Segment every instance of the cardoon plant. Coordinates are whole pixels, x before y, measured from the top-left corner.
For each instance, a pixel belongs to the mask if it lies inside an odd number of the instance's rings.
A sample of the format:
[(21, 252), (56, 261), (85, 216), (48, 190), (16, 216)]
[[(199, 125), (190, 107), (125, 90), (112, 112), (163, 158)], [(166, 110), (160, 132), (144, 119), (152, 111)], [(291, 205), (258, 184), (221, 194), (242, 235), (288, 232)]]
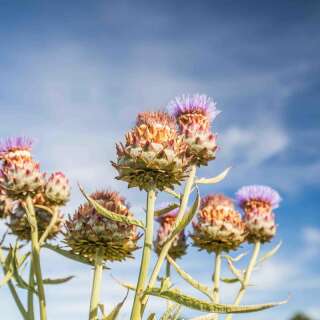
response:
[[(0, 217), (8, 228), (8, 233), (15, 238), (15, 243), (3, 238), (0, 247), (0, 260), (5, 276), (0, 282), (0, 286), (7, 284), (23, 320), (36, 320), (34, 309), (34, 297), (38, 296), (40, 320), (47, 320), (45, 284), (61, 284), (73, 278), (49, 279), (42, 276), (40, 256), (42, 248), (48, 248), (64, 257), (94, 267), (88, 320), (117, 320), (125, 299), (106, 314), (104, 306), (100, 301), (100, 292), (103, 281), (101, 272), (114, 261), (124, 262), (136, 254), (139, 238), (143, 236), (143, 247), (138, 278), (135, 284), (119, 283), (135, 293), (129, 320), (156, 320), (156, 313), (145, 315), (150, 296), (168, 300), (167, 307), (161, 314), (161, 320), (178, 319), (181, 307), (208, 313), (192, 320), (218, 320), (221, 314), (227, 314), (225, 319), (230, 320), (234, 314), (261, 311), (287, 302), (285, 301), (245, 306), (239, 305), (250, 283), (251, 276), (255, 267), (274, 255), (279, 248), (280, 244), (259, 258), (260, 247), (273, 239), (277, 230), (273, 209), (277, 208), (281, 199), (278, 193), (269, 187), (257, 185), (243, 187), (235, 194), (240, 213), (231, 198), (221, 193), (211, 193), (201, 198), (200, 189), (203, 184), (210, 186), (224, 180), (230, 168), (211, 178), (197, 177), (197, 168), (208, 165), (215, 159), (217, 150), (216, 136), (212, 124), (219, 112), (213, 99), (205, 95), (194, 94), (177, 97), (168, 104), (168, 111), (141, 112), (137, 116), (134, 127), (125, 135), (124, 142), (116, 145), (116, 159), (112, 164), (118, 173), (116, 178), (126, 183), (129, 188), (136, 188), (146, 192), (146, 213), (145, 222), (137, 219), (124, 198), (118, 193), (109, 189), (103, 189), (88, 195), (81, 186), (80, 190), (86, 199), (65, 221), (61, 211), (71, 197), (69, 181), (61, 171), (47, 175), (41, 171), (40, 164), (34, 160), (32, 150), (33, 140), (24, 137), (10, 138), (0, 143)], [(214, 268), (210, 286), (200, 282), (179, 266), (179, 261), (188, 257), (188, 243), (214, 257)], [(231, 285), (239, 285), (239, 290), (233, 304), (224, 304), (220, 302), (221, 281)], [(206, 297), (200, 298), (185, 293), (171, 282), (172, 276), (171, 267), (184, 281)], [(253, 253), (245, 270), (238, 269), (236, 263), (246, 255), (232, 256), (246, 243), (253, 246)], [(173, 199), (155, 210), (157, 194), (162, 192)], [(27, 305), (23, 303), (16, 288), (15, 283), (21, 288), (27, 290)], [(223, 265), (224, 261), (232, 274), (232, 278), (223, 278)], [(22, 272), (29, 261), (29, 281), (24, 279)], [(153, 248), (156, 254), (155, 266), (150, 266)], [(160, 277), (161, 269), (166, 262), (166, 276)], [(159, 222), (159, 228), (154, 233), (154, 221)], [(174, 189), (184, 182), (181, 192)], [(187, 232), (189, 224), (193, 228)]]

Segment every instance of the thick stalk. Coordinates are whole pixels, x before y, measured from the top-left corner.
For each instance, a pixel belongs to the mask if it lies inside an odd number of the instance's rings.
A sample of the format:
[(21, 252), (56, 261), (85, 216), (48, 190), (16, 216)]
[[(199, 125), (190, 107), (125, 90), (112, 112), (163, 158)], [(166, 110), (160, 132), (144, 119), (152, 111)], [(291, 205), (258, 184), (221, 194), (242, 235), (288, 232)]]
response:
[(34, 273), (32, 261), (31, 261), (30, 265), (29, 278), (28, 299), (27, 297), (28, 307), (27, 306), (28, 314), (28, 319), (30, 320), (34, 320), (34, 295), (32, 289), (33, 287), (34, 289)]
[(45, 293), (43, 284), (41, 268), (40, 259), (40, 248), (39, 244), (38, 233), (37, 222), (33, 204), (31, 198), (27, 196), (26, 203), (26, 211), (28, 219), (31, 229), (31, 235), (32, 257), (32, 261), (38, 289), (39, 306), (40, 310), (40, 320), (47, 320)]
[(101, 286), (103, 267), (103, 257), (101, 251), (101, 249), (97, 249), (95, 260), (94, 274), (92, 287), (91, 296), (90, 307), (89, 316), (89, 320), (96, 320), (98, 319), (97, 314), (98, 316), (98, 307), (100, 299)]
[(139, 276), (138, 281), (136, 288), (135, 296), (132, 310), (131, 315), (131, 320), (141, 320), (141, 295), (145, 288), (145, 284), (147, 277), (148, 270), (150, 262), (152, 248), (153, 232), (154, 213), (155, 199), (155, 190), (149, 190), (147, 197), (147, 207), (146, 228), (144, 240), (144, 246), (143, 250)]
[[(213, 303), (219, 303), (220, 301), (220, 295), (219, 288), (221, 269), (221, 253), (222, 252), (218, 251), (216, 252), (215, 253), (215, 262), (214, 266), (213, 283), (213, 290), (212, 297)], [(217, 320), (219, 319), (219, 314), (216, 314), (214, 319)]]
[[(261, 245), (261, 243), (257, 241), (254, 245), (254, 247), (252, 255), (246, 271), (239, 291), (233, 304), (234, 305), (236, 306), (240, 304), (242, 298), (243, 298), (245, 291), (248, 287), (252, 272), (255, 266), (259, 253)], [(226, 318), (226, 320), (231, 320), (232, 318), (232, 314), (229, 314)]]
[[(14, 285), (12, 281), (10, 279), (7, 284), (9, 288), (11, 294), (15, 302), (20, 313), (24, 320), (28, 320), (28, 315), (18, 295)], [(4, 273), (5, 274), (6, 274), (8, 270), (5, 268), (4, 263), (5, 260), (2, 253), (1, 246), (0, 248), (0, 261), (2, 265)]]
[[(195, 176), (196, 172), (196, 166), (192, 166), (191, 169), (188, 179), (185, 186), (183, 195), (182, 197), (178, 215), (177, 214), (176, 223), (177, 223), (181, 220), (184, 214), (187, 207), (190, 194), (192, 189)], [(172, 240), (166, 243), (163, 247), (161, 251), (151, 276), (147, 287), (149, 288), (153, 287), (156, 281), (160, 271), (163, 263), (168, 252), (171, 247), (172, 243), (174, 240), (173, 238)], [(148, 298), (148, 296), (144, 296), (142, 302), (142, 314), (143, 314)]]

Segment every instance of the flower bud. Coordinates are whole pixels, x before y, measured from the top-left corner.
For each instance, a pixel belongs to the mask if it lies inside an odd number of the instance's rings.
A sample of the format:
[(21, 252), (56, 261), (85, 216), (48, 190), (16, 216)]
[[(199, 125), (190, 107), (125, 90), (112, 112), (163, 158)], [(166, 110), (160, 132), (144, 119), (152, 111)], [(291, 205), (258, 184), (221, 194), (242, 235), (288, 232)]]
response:
[(239, 213), (234, 208), (232, 200), (220, 194), (215, 194), (204, 197), (201, 201), (200, 211), (197, 218), (197, 221), (193, 222), (193, 233), (191, 236), (195, 246), (202, 250), (207, 250), (207, 252), (219, 252), (223, 251), (227, 252), (230, 250), (235, 250), (245, 241), (245, 226)]
[[(137, 242), (140, 236), (138, 235), (136, 226), (111, 220), (101, 215), (89, 204), (87, 203), (80, 206), (73, 216), (68, 218), (65, 225), (66, 229), (64, 242), (71, 248), (74, 253), (79, 254), (90, 261), (93, 261), (97, 250), (101, 248), (104, 261), (121, 261), (127, 258), (132, 258), (132, 254), (137, 248)], [(124, 199), (118, 193), (109, 191), (100, 191), (91, 195), (92, 198), (105, 208), (120, 215), (132, 216), (128, 209)]]
[[(154, 242), (155, 251), (159, 255), (163, 247), (169, 236), (173, 230), (178, 212), (180, 208), (177, 208), (161, 216), (156, 219), (160, 226), (157, 232), (156, 238)], [(186, 254), (187, 247), (188, 247), (186, 239), (185, 230), (176, 235), (173, 241), (170, 249), (168, 253), (174, 259), (182, 258), (181, 257)]]
[(58, 206), (64, 205), (69, 201), (70, 195), (70, 187), (68, 179), (67, 179), (63, 173), (59, 172), (54, 172), (56, 173), (52, 173), (46, 183), (44, 192), (45, 196), (48, 200), (48, 201), (54, 205), (60, 205)]
[(237, 192), (236, 196), (238, 205), (244, 210), (244, 220), (248, 233), (247, 238), (248, 242), (253, 243), (259, 241), (263, 243), (268, 242), (274, 237), (276, 230), (275, 216), (272, 210), (278, 207), (281, 200), (279, 193), (267, 186), (254, 185), (250, 186), (244, 186)]

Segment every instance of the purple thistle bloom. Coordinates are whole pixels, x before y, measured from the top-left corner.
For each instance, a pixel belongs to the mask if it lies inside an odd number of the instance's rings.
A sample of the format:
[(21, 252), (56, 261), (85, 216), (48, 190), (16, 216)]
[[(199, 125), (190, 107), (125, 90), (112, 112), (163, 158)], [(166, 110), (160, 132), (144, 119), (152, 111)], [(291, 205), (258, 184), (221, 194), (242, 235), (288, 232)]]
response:
[(236, 194), (236, 200), (238, 204), (241, 208), (243, 208), (246, 202), (252, 200), (259, 200), (270, 204), (273, 209), (277, 208), (279, 207), (279, 203), (281, 200), (281, 198), (278, 192), (271, 188), (267, 186), (259, 185), (251, 185), (249, 186), (245, 186), (239, 189), (239, 190)]
[(0, 142), (0, 155), (2, 155), (12, 151), (19, 150), (31, 150), (34, 140), (30, 138), (22, 136), (20, 137), (11, 137), (4, 140)]
[(181, 97), (177, 97), (168, 104), (167, 108), (170, 113), (177, 118), (181, 115), (187, 113), (201, 113), (207, 116), (212, 120), (221, 112), (216, 108), (216, 103), (212, 99), (206, 95), (195, 94), (193, 95), (182, 95)]

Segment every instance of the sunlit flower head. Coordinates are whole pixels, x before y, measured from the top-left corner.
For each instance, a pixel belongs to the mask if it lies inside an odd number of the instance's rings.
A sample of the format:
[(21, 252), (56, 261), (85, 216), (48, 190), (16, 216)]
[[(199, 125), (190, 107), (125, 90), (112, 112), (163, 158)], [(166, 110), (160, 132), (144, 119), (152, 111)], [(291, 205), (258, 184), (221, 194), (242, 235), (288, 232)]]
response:
[(281, 198), (278, 192), (271, 188), (267, 186), (259, 185), (248, 185), (250, 186), (245, 186), (240, 189), (239, 190), (236, 194), (236, 199), (239, 206), (244, 209), (247, 204), (253, 201), (262, 202), (269, 206), (273, 209), (278, 208), (281, 200)]
[(28, 137), (20, 136), (22, 137), (11, 137), (4, 140), (0, 142), (0, 159), (7, 161), (22, 159), (30, 159), (31, 157), (31, 151), (34, 140)]
[(182, 116), (186, 115), (195, 114), (202, 115), (210, 122), (221, 112), (216, 109), (216, 104), (213, 99), (204, 94), (194, 94), (192, 95), (183, 95), (174, 99), (169, 103), (167, 108), (172, 115), (178, 119)]

